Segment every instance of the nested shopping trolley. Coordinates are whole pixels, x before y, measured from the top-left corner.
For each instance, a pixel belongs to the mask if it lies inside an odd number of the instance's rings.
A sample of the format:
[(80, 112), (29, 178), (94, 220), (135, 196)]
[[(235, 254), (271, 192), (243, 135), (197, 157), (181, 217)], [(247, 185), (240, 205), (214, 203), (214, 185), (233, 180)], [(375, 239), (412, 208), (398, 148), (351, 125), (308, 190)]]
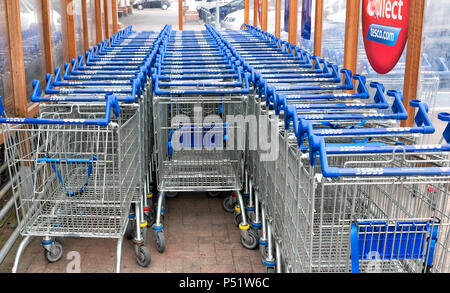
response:
[[(250, 99), (255, 105), (250, 106), (250, 110), (263, 111), (269, 120), (279, 114), (287, 123), (271, 122), (280, 132), (270, 138), (279, 140), (279, 156), (276, 162), (261, 162), (251, 157), (254, 168), (250, 170), (257, 184), (263, 203), (262, 215), (263, 235), (268, 234), (268, 249), (263, 253), (267, 255), (265, 263), (272, 258), (271, 233), (276, 238), (277, 270), (283, 263), (289, 272), (346, 272), (371, 271), (446, 272), (448, 265), (448, 211), (447, 207), (448, 181), (448, 155), (446, 145), (428, 146), (416, 145), (417, 140), (435, 131), (427, 114), (427, 106), (417, 101), (412, 101), (411, 106), (419, 109), (415, 119), (417, 126), (402, 128), (395, 125), (406, 117), (401, 105), (401, 93), (388, 90), (388, 100), (384, 95), (384, 87), (377, 83), (370, 83), (375, 92), (373, 100), (365, 84), (365, 77), (353, 76), (359, 82), (357, 94), (349, 94), (330, 91), (330, 85), (320, 86), (321, 82), (331, 83), (321, 78), (315, 82), (309, 73), (290, 76), (296, 69), (291, 65), (284, 66), (281, 60), (277, 65), (271, 60), (267, 65), (280, 67), (283, 72), (270, 73), (263, 69), (265, 60), (285, 59), (279, 54), (279, 46), (273, 50), (276, 54), (253, 52), (247, 44), (245, 33), (225, 32), (226, 37), (239, 47), (236, 55), (245, 57), (241, 60), (252, 73), (260, 98), (266, 98), (264, 104), (258, 99)], [(303, 141), (309, 136), (323, 138), (323, 145), (330, 163), (340, 167), (331, 172), (319, 164), (314, 166), (317, 149)], [(260, 31), (254, 35), (264, 37), (257, 40), (264, 46), (274, 38)], [(346, 167), (352, 164), (364, 166), (352, 174)], [(321, 193), (321, 183), (334, 192)], [(290, 132), (289, 125), (293, 115), (295, 131)], [(389, 182), (389, 186), (397, 186), (388, 190), (381, 182)], [(253, 64), (262, 63), (255, 71)], [(346, 187), (338, 190), (341, 181)], [(389, 104), (390, 97), (394, 97), (394, 103)]]
[[(247, 108), (249, 89), (249, 81), (239, 64), (229, 58), (216, 39), (207, 30), (199, 33), (191, 32), (170, 33), (161, 49), (156, 64), (152, 80), (154, 92), (153, 102), (157, 171), (157, 183), (160, 194), (157, 209), (156, 223), (154, 227), (157, 243), (157, 247), (160, 252), (164, 251), (165, 241), (163, 232), (162, 215), (164, 211), (164, 196), (186, 191), (208, 192), (212, 195), (225, 191), (236, 192), (238, 199), (242, 201), (241, 189), (243, 180), (245, 156), (245, 142), (246, 126), (233, 119), (244, 118)], [(248, 239), (248, 224), (244, 215), (241, 224), (243, 239)], [(256, 238), (251, 238), (250, 242), (257, 242)]]
[[(132, 200), (139, 197), (139, 107), (131, 107), (121, 110), (114, 95), (108, 95), (106, 103), (93, 105), (80, 103), (40, 105), (40, 118), (0, 118), (3, 132), (10, 174), (19, 177), (12, 188), (17, 197), (16, 207), (21, 234), (25, 237), (19, 247), (12, 271), (17, 271), (22, 253), (33, 237), (41, 237), (46, 259), (50, 262), (57, 262), (63, 256), (63, 247), (56, 237), (108, 238), (117, 239), (117, 248), (116, 271), (120, 271), (121, 261), (122, 240), (127, 226), (130, 207)], [(144, 245), (136, 246), (137, 261), (145, 261), (150, 257), (148, 249)]]

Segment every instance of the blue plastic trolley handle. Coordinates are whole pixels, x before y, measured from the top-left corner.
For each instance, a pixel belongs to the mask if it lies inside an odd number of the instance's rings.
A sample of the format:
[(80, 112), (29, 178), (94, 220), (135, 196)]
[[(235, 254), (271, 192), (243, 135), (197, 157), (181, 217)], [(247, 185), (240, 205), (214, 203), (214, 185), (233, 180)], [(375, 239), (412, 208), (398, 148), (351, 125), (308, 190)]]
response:
[[(120, 118), (120, 107), (117, 99), (114, 94), (109, 93), (106, 94), (106, 98), (105, 117), (100, 119), (56, 119), (34, 118), (0, 118), (0, 124), (13, 124), (44, 125), (92, 125), (105, 126), (109, 125), (111, 118), (111, 110), (113, 110), (116, 118)], [(0, 98), (0, 117), (4, 116), (4, 106)]]

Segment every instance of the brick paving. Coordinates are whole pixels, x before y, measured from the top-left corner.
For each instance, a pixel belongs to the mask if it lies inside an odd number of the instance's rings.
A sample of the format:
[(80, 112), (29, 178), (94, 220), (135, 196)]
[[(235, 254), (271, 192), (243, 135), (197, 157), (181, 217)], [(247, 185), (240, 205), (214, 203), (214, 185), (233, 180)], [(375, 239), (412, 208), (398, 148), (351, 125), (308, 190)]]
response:
[[(136, 262), (132, 241), (124, 240), (122, 255), (122, 273), (263, 273), (265, 269), (261, 262), (261, 258), (258, 250), (249, 251), (240, 245), (240, 233), (234, 224), (233, 215), (225, 212), (222, 207), (222, 198), (210, 198), (203, 193), (181, 194), (176, 199), (166, 199), (167, 212), (165, 218), (165, 231), (167, 246), (165, 253), (161, 254), (156, 251), (153, 234), (149, 229), (147, 246), (151, 249), (152, 263), (148, 268), (141, 268)], [(63, 239), (64, 251), (64, 256), (62, 260), (53, 264), (48, 264), (43, 255), (43, 250), (40, 244), (40, 239), (35, 238), (27, 248), (22, 258), (19, 271), (31, 273), (65, 273), (70, 262), (70, 252), (77, 251), (81, 257), (81, 264), (80, 268), (82, 273), (114, 273), (116, 240), (106, 239)]]

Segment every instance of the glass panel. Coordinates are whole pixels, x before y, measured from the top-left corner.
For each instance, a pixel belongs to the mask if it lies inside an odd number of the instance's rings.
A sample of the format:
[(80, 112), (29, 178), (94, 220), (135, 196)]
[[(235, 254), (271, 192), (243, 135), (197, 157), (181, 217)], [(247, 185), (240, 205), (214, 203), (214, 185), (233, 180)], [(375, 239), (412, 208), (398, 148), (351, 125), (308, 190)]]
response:
[(90, 47), (97, 45), (96, 30), (96, 23), (95, 4), (95, 0), (87, 0), (88, 17), (89, 29), (89, 33)]
[(1, 0), (0, 3), (0, 96), (4, 105), (6, 110), (6, 114), (10, 117), (14, 117), (14, 101), (12, 95), (11, 70), (10, 72), (9, 46), (7, 31), (7, 27), (5, 9), (5, 0)]
[(62, 17), (62, 0), (50, 0), (49, 2), (51, 22), (51, 29), (52, 47), (53, 59), (55, 68), (62, 68), (64, 64), (64, 55), (63, 40)]
[(322, 55), (327, 58), (341, 66), (343, 65), (344, 55), (345, 24), (346, 16), (346, 0), (324, 0), (323, 16)]
[(106, 31), (105, 16), (105, 12), (104, 1), (100, 0), (101, 2), (100, 7), (101, 5), (101, 16), (102, 22), (101, 20), (102, 26), (102, 33), (103, 31), (102, 42), (106, 37)]
[(249, 23), (247, 24), (252, 25), (253, 25), (254, 13), (254, 0), (249, 0)]
[(269, 33), (275, 35), (275, 31), (276, 15), (276, 0), (268, 0), (268, 26), (267, 28)]
[(107, 36), (110, 37), (113, 35), (114, 35), (113, 24), (112, 5), (112, 1), (110, 0), (108, 0), (108, 12), (109, 26), (109, 30), (110, 36)]
[(298, 15), (298, 19), (297, 40), (297, 44), (302, 48), (312, 53), (314, 48), (314, 36), (315, 14), (315, 0), (312, 0), (310, 4), (311, 4), (311, 23), (309, 24), (311, 28), (310, 34), (310, 38), (308, 39), (302, 37), (302, 23), (303, 1), (298, 1), (299, 8), (298, 9), (299, 14)]
[(77, 50), (77, 54), (83, 54), (84, 52), (84, 48), (83, 29), (82, 10), (82, 6), (81, 1), (73, 1), (74, 5), (74, 13), (75, 27), (75, 31)]
[(43, 43), (42, 18), (41, 5), (41, 0), (20, 0), (20, 11), (23, 46), (24, 59), (26, 71), (25, 72), (27, 91), (27, 98), (29, 102), (30, 100), (33, 88), (32, 83), (33, 80), (40, 80), (42, 85), (45, 81), (45, 76), (46, 72), (45, 65), (45, 53)]
[(288, 17), (287, 19), (285, 14), (286, 10), (286, 5), (288, 5), (289, 1), (290, 0), (281, 0), (281, 15), (280, 34), (280, 38), (283, 40), (287, 41), (288, 39)]
[(438, 112), (450, 112), (450, 64), (449, 60), (450, 54), (450, 27), (448, 23), (448, 13), (450, 10), (450, 1), (446, 0), (432, 0), (426, 1), (426, 8), (424, 18), (421, 68), (418, 94), (418, 98), (428, 103), (430, 107), (430, 115), (436, 127), (436, 132), (425, 143), (438, 143), (442, 137), (445, 124), (437, 119)]

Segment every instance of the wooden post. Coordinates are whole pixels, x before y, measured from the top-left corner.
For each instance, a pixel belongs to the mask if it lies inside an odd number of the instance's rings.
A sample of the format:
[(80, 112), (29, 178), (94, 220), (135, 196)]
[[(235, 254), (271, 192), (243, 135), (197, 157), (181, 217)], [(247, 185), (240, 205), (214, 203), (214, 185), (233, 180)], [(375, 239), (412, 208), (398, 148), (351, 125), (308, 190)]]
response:
[(267, 31), (268, 29), (268, 0), (262, 0), (262, 14), (261, 12), (262, 17), (261, 26), (262, 30)]
[(412, 100), (417, 99), (418, 86), (420, 74), (421, 52), (422, 41), (423, 23), (425, 4), (425, 0), (415, 0), (410, 2), (410, 11), (408, 31), (408, 40), (405, 71), (404, 90), (404, 105), (409, 115), (408, 120), (402, 121), (401, 126), (404, 127), (410, 127), (414, 125), (415, 110), (410, 106), (409, 102)]
[(296, 45), (297, 41), (297, 28), (298, 8), (298, 0), (287, 0), (285, 1), (289, 1), (289, 36), (288, 40), (290, 44)]
[(354, 73), (356, 73), (357, 60), (358, 44), (359, 23), (360, 7), (360, 0), (347, 0), (346, 7), (346, 19), (345, 30), (344, 53), (344, 68), (351, 70)]
[(281, 0), (276, 0), (275, 20), (275, 36), (278, 38), (280, 38), (281, 32)]
[(67, 25), (66, 29), (68, 41), (67, 41), (69, 57), (70, 60), (78, 58), (77, 57), (76, 35), (75, 32), (74, 5), (73, 0), (65, 0), (65, 8), (67, 12), (66, 15), (66, 25)]
[(179, 9), (178, 12), (179, 31), (182, 31), (183, 29), (183, 2), (182, 0), (178, 0)]
[(110, 23), (109, 16), (109, 6), (108, 4), (109, 0), (104, 0), (103, 2), (104, 8), (105, 24), (104, 22), (105, 28), (105, 38), (109, 38), (110, 36), (110, 32), (109, 21)]
[(118, 17), (117, 4), (117, 0), (111, 0), (112, 10), (112, 16), (113, 30), (113, 34), (115, 34), (119, 31), (118, 24)]
[(87, 51), (89, 51), (90, 47), (89, 28), (88, 15), (87, 0), (82, 0), (82, 12), (83, 30), (84, 50)]
[(245, 24), (249, 24), (249, 1), (251, 0), (244, 0), (244, 22)]
[(26, 88), (26, 84), (22, 38), (20, 14), (20, 6), (19, 1), (4, 1), (5, 5), (6, 23), (8, 32), (9, 50), (11, 77), (11, 82), (13, 94), (15, 116), (20, 117), (27, 117), (28, 112), (28, 108)]
[(323, 17), (323, 0), (316, 0), (315, 22), (314, 43), (314, 55), (317, 56), (322, 56), (322, 37)]
[(253, 25), (254, 27), (258, 27), (258, 2), (259, 2), (258, 0), (254, 0), (254, 14)]
[(43, 31), (43, 35), (45, 54), (46, 69), (47, 73), (52, 73), (53, 75), (54, 70), (54, 66), (52, 49), (51, 26), (51, 18), (50, 13), (49, 0), (43, 0), (41, 1), (42, 5), (42, 19)]
[(103, 42), (103, 36), (102, 21), (101, 4), (101, 0), (95, 0), (95, 9), (96, 33), (97, 43), (99, 43)]

